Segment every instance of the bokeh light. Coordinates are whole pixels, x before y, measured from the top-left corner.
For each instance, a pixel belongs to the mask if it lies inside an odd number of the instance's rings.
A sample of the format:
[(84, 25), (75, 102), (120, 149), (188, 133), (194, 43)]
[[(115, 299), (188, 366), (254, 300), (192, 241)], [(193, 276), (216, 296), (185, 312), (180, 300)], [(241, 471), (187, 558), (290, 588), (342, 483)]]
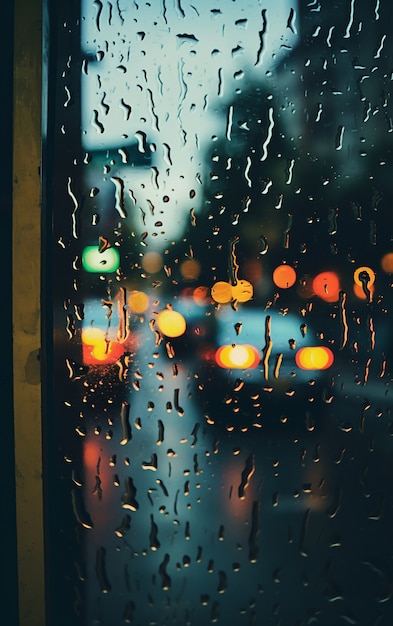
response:
[(334, 363), (334, 356), (332, 352), (329, 348), (322, 346), (308, 346), (298, 350), (295, 356), (295, 360), (298, 367), (304, 370), (321, 370), (329, 368)]
[(83, 329), (82, 332), (82, 342), (86, 345), (90, 346), (94, 346), (105, 340), (105, 334), (103, 330), (96, 327), (91, 326)]
[(184, 334), (186, 330), (186, 321), (182, 314), (178, 312), (169, 309), (165, 309), (158, 314), (157, 319), (157, 323), (158, 327), (162, 334), (168, 337), (178, 337)]
[(393, 252), (391, 252), (384, 255), (381, 260), (381, 266), (384, 272), (389, 273), (393, 273)]
[(150, 274), (158, 273), (163, 267), (163, 263), (162, 256), (157, 252), (152, 251), (145, 254), (144, 255), (141, 262), (143, 269)]
[(296, 272), (294, 268), (286, 264), (283, 264), (275, 268), (272, 275), (273, 281), (276, 286), (280, 288), (286, 289), (291, 287), (295, 284), (296, 280)]
[(236, 284), (232, 286), (232, 299), (238, 302), (242, 303), (247, 302), (252, 299), (253, 295), (253, 286), (249, 281), (242, 279), (243, 280), (238, 280)]
[(211, 302), (210, 295), (210, 291), (208, 287), (201, 285), (200, 285), (193, 290), (192, 295), (194, 301), (197, 305), (202, 306), (206, 305), (209, 302)]
[(119, 343), (107, 340), (105, 332), (101, 329), (94, 327), (89, 327), (82, 330), (82, 353), (83, 363), (86, 365), (94, 365), (114, 363), (124, 352), (123, 348)]
[(315, 277), (312, 284), (314, 293), (316, 295), (322, 299), (327, 302), (337, 302), (339, 299), (339, 294), (341, 289), (338, 275), (334, 272), (330, 271), (319, 273), (316, 277)]
[(221, 304), (225, 304), (231, 302), (233, 298), (232, 293), (232, 287), (230, 283), (223, 281), (217, 281), (213, 286), (211, 290), (211, 295), (214, 301)]
[[(368, 297), (363, 288), (364, 287), (359, 285), (355, 283), (354, 282), (353, 289), (355, 296), (362, 300), (366, 300), (369, 298)], [(370, 294), (370, 298), (372, 299), (375, 289), (374, 283), (368, 286), (368, 287)]]
[(201, 272), (201, 265), (197, 260), (193, 259), (187, 259), (186, 261), (182, 262), (180, 266), (180, 270), (182, 277), (186, 280), (196, 280)]
[(84, 441), (83, 450), (83, 462), (86, 469), (92, 470), (96, 468), (101, 454), (100, 446), (98, 442), (89, 440), (88, 439)]
[(143, 292), (135, 290), (131, 292), (128, 301), (129, 306), (132, 312), (138, 314), (142, 314), (148, 309), (149, 305), (149, 299), (148, 295)]
[(230, 369), (249, 369), (257, 367), (260, 361), (260, 354), (253, 346), (245, 344), (237, 344), (233, 345), (226, 345), (222, 346), (216, 351), (215, 358), (216, 362), (220, 367)]
[(362, 288), (363, 284), (362, 276), (364, 276), (368, 279), (366, 284), (368, 288), (375, 283), (375, 272), (371, 268), (366, 266), (363, 266), (356, 269), (353, 274), (354, 282)]
[(82, 253), (82, 266), (87, 272), (94, 273), (109, 273), (114, 272), (119, 268), (120, 262), (120, 256), (118, 250), (113, 247), (109, 247), (101, 252), (99, 246), (86, 246)]

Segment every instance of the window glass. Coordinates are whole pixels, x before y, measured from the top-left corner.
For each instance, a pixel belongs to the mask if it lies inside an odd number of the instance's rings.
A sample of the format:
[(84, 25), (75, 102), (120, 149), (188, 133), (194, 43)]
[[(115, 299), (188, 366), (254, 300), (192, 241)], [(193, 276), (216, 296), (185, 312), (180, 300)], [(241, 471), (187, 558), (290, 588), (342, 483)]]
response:
[(51, 27), (52, 49), (46, 202), (51, 214), (51, 243), (47, 258), (53, 318), (53, 352), (49, 376), (47, 469), (48, 553), (54, 624), (232, 624), (389, 624), (393, 614), (390, 542), (392, 519), (391, 323), (393, 258), (391, 169), (392, 165), (392, 11), (390, 1), (219, 1), (164, 0), (160, 2), (83, 0), (78, 8), (53, 2)]

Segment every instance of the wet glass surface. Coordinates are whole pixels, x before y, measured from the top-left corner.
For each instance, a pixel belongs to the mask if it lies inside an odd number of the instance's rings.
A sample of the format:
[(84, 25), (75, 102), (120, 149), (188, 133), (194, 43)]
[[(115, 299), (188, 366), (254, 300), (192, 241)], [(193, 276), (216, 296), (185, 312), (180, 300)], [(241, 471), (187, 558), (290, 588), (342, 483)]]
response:
[(79, 8), (52, 5), (52, 89), (49, 96), (48, 182), (45, 199), (53, 220), (49, 258), (52, 279), (53, 358), (50, 364), (48, 412), (48, 551), (53, 590), (52, 624), (190, 624), (368, 624), (391, 624), (393, 577), (390, 541), (392, 521), (392, 273), (392, 75), (391, 4), (387, 1), (359, 2), (192, 2), (176, 0), (157, 3), (84, 0)]

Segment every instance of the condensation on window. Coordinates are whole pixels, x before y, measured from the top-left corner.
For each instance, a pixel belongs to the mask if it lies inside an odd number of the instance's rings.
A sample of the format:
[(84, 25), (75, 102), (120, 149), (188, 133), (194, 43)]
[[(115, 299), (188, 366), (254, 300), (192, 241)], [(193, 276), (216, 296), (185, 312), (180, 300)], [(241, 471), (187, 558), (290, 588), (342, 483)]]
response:
[(392, 9), (388, 0), (330, 2), (165, 0), (158, 2), (82, 0), (80, 7), (59, 7), (53, 24), (55, 88), (50, 93), (53, 115), (51, 166), (54, 173), (46, 195), (53, 219), (52, 246), (46, 262), (51, 264), (54, 329), (50, 419), (53, 438), (48, 444), (49, 559), (55, 571), (53, 624), (221, 625), (391, 624), (393, 577), (390, 543), (392, 520), (393, 422), (391, 417), (393, 244), (392, 216)]

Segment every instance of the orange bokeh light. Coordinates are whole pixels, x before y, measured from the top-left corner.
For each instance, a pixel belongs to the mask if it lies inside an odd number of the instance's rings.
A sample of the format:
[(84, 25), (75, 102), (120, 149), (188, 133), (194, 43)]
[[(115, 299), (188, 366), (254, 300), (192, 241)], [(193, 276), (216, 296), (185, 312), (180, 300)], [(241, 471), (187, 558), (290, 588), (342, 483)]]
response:
[[(360, 299), (365, 300), (367, 299), (367, 295), (364, 291), (363, 287), (355, 283), (354, 282), (353, 288), (354, 294)], [(368, 285), (368, 287), (370, 294), (371, 299), (372, 299), (375, 289), (375, 288), (374, 284)]]
[(211, 302), (209, 288), (201, 285), (197, 287), (192, 291), (192, 295), (193, 299), (197, 305), (202, 306), (204, 306), (206, 303)]
[(211, 290), (211, 295), (214, 301), (218, 303), (225, 304), (231, 302), (233, 298), (232, 293), (232, 287), (230, 283), (223, 281), (217, 281), (213, 286)]
[(336, 273), (329, 271), (318, 274), (314, 279), (312, 285), (314, 294), (318, 296), (327, 302), (337, 302), (339, 299), (339, 294), (341, 289), (338, 275)]
[(149, 299), (148, 295), (143, 292), (134, 290), (136, 291), (131, 291), (128, 301), (129, 306), (132, 312), (137, 314), (141, 314), (147, 310), (149, 306)]
[(187, 259), (186, 261), (182, 262), (180, 267), (180, 271), (184, 279), (189, 280), (193, 280), (197, 279), (201, 271), (201, 266), (199, 262), (195, 259)]
[(107, 340), (105, 332), (99, 328), (89, 327), (82, 330), (82, 353), (83, 363), (86, 365), (101, 365), (115, 363), (124, 352), (123, 346), (116, 342)]
[(216, 351), (215, 360), (220, 367), (228, 369), (251, 369), (257, 367), (260, 361), (260, 354), (253, 346), (245, 344), (236, 344), (234, 345), (226, 345), (222, 346)]
[(96, 468), (101, 454), (100, 446), (97, 441), (85, 440), (83, 448), (83, 460), (85, 468), (91, 470)]
[(278, 287), (284, 289), (292, 287), (296, 281), (296, 273), (295, 269), (291, 266), (283, 264), (275, 268), (272, 276), (274, 284)]
[(384, 272), (389, 273), (393, 273), (393, 252), (391, 252), (384, 255), (381, 260), (381, 266)]
[(321, 370), (329, 368), (334, 363), (334, 356), (332, 352), (329, 348), (322, 346), (308, 346), (297, 351), (295, 358), (297, 366), (304, 370)]

